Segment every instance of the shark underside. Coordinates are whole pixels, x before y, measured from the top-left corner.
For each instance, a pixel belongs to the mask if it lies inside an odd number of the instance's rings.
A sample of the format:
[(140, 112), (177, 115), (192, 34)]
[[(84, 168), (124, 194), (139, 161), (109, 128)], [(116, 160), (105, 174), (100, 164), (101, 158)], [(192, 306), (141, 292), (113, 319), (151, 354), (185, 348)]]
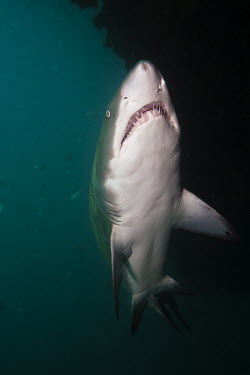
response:
[(180, 151), (180, 127), (164, 79), (156, 67), (148, 61), (140, 61), (129, 73), (107, 108), (96, 151), (90, 185), (89, 199), (91, 220), (99, 248), (111, 266), (116, 312), (119, 317), (119, 291), (122, 280), (132, 295), (131, 314), (131, 333), (135, 333), (144, 310), (148, 305), (177, 329), (176, 319), (187, 328), (187, 324), (179, 311), (174, 298), (174, 294), (185, 294), (190, 292), (167, 274), (167, 252), (171, 229), (179, 228), (224, 239), (230, 239), (235, 237), (234, 229), (224, 218), (208, 205), (181, 186), (179, 169)]

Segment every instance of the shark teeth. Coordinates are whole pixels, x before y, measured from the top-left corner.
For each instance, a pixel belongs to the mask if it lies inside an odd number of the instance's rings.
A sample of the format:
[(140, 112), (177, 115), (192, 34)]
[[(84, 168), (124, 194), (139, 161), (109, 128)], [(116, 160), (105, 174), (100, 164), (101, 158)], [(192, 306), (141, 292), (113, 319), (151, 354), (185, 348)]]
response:
[(128, 122), (124, 136), (122, 140), (121, 145), (123, 144), (123, 143), (130, 134), (135, 125), (138, 125), (146, 123), (150, 119), (150, 115), (154, 117), (163, 116), (170, 122), (170, 118), (168, 113), (166, 109), (161, 102), (152, 102), (144, 106), (139, 110), (133, 114)]

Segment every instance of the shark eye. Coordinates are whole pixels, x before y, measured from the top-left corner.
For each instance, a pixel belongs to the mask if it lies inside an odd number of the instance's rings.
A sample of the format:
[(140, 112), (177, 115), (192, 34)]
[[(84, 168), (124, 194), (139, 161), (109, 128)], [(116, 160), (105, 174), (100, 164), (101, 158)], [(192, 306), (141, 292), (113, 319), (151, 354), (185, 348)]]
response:
[(107, 109), (106, 112), (106, 117), (110, 117), (111, 115), (110, 111)]
[(124, 99), (127, 99), (129, 97), (125, 96)]

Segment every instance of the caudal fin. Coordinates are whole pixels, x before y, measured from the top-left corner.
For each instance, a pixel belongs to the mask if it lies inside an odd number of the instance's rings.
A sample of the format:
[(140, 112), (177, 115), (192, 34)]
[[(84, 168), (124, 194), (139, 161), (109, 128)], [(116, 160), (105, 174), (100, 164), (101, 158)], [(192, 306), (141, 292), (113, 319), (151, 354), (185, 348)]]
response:
[(186, 321), (179, 310), (178, 306), (173, 295), (176, 294), (182, 295), (183, 294), (192, 294), (192, 292), (184, 288), (177, 282), (169, 276), (165, 276), (156, 286), (151, 292), (147, 291), (132, 295), (131, 320), (131, 332), (132, 336), (134, 336), (138, 328), (141, 318), (146, 306), (148, 306), (158, 313), (162, 317), (170, 323), (175, 329), (179, 331), (179, 327), (177, 323), (179, 323), (183, 326), (188, 329), (189, 327)]

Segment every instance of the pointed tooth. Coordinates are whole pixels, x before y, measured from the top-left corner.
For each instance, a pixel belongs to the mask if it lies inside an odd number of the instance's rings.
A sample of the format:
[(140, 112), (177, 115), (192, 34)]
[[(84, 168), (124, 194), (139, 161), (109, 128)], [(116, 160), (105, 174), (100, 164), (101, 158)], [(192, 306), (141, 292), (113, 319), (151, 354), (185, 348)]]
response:
[(135, 115), (135, 120), (136, 118), (135, 122), (139, 119), (140, 115), (139, 111), (137, 111)]

